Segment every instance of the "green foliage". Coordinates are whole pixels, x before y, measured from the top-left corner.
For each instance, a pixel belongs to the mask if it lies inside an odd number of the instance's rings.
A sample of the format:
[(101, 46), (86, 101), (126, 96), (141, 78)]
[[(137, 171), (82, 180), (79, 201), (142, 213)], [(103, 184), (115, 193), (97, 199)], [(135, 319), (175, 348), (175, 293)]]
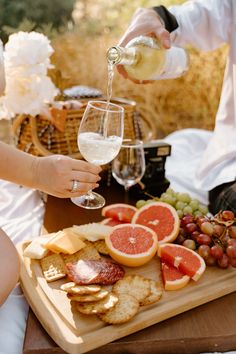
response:
[(29, 31), (33, 30), (42, 31), (46, 28), (48, 30), (50, 26), (52, 30), (60, 30), (62, 27), (67, 25), (69, 21), (72, 21), (72, 13), (75, 0), (11, 0), (0, 0), (0, 19), (1, 37), (3, 41), (6, 41), (9, 34), (20, 30)]

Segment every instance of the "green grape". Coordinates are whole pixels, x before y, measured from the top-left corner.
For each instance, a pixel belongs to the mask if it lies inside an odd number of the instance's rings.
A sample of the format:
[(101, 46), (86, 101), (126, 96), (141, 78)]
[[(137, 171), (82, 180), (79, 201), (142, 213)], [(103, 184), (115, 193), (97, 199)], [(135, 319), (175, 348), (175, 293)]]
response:
[(181, 201), (177, 201), (175, 205), (175, 208), (178, 210), (183, 210), (186, 205), (187, 207), (187, 204)]
[(196, 199), (192, 199), (189, 204), (189, 205), (192, 209), (193, 211), (198, 210), (199, 205), (199, 201)]
[(206, 215), (208, 213), (208, 209), (207, 206), (203, 205), (204, 204), (199, 204), (198, 210), (203, 214)]
[(192, 208), (188, 205), (184, 207), (183, 212), (186, 216), (186, 214), (191, 214), (192, 216), (193, 212)]
[(201, 212), (198, 210), (197, 210), (193, 212), (193, 214), (195, 217), (204, 215), (201, 213), (203, 212)]
[(146, 201), (146, 204), (150, 204), (158, 201), (155, 199), (150, 199)]
[(182, 218), (184, 214), (182, 210), (178, 209), (177, 212), (177, 213), (180, 219), (181, 218)]
[(175, 191), (171, 188), (169, 188), (171, 187), (167, 188), (166, 192), (167, 194), (172, 196), (175, 195)]
[(136, 207), (139, 209), (145, 205), (146, 205), (146, 201), (144, 200), (138, 200), (136, 203)]
[(192, 200), (191, 199), (189, 195), (190, 194), (184, 193), (179, 193), (177, 196), (177, 198), (178, 200), (183, 202), (188, 203)]
[(174, 206), (176, 201), (176, 198), (175, 198), (170, 195), (166, 194), (165, 196), (161, 197), (161, 201), (162, 201), (171, 205)]

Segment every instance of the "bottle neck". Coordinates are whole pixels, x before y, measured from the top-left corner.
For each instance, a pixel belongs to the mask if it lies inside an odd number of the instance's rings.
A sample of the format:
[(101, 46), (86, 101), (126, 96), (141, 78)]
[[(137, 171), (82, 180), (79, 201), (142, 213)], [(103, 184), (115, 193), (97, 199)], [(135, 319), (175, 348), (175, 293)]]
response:
[(110, 48), (109, 48), (107, 52), (107, 59), (108, 63), (115, 65), (134, 65), (138, 62), (139, 58), (139, 54), (137, 49), (133, 47), (130, 48), (118, 46), (114, 46)]

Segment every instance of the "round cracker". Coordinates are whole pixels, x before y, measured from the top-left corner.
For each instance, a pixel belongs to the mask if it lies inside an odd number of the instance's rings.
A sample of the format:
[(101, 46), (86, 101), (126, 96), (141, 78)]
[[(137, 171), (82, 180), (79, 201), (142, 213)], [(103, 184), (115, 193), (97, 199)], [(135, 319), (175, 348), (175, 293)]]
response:
[(162, 295), (162, 289), (160, 285), (155, 281), (150, 279), (149, 281), (150, 283), (150, 294), (142, 301), (140, 303), (141, 306), (144, 306), (153, 304), (159, 301)]
[(67, 293), (76, 295), (93, 294), (98, 292), (101, 290), (101, 286), (97, 285), (79, 285), (73, 282), (69, 282), (71, 283), (62, 284), (61, 289), (67, 292)]
[(118, 301), (118, 297), (115, 294), (111, 293), (110, 293), (103, 299), (102, 300), (91, 303), (78, 303), (76, 307), (78, 311), (82, 313), (87, 315), (94, 314), (100, 314), (104, 313), (108, 311), (115, 306)]
[(122, 279), (116, 282), (116, 283), (113, 287), (113, 291), (118, 294), (127, 294), (131, 295), (136, 298), (139, 302), (142, 302), (150, 293), (150, 285), (149, 280), (144, 278), (143, 276), (137, 275), (127, 275)]
[(104, 314), (98, 314), (98, 317), (103, 321), (110, 324), (119, 324), (124, 323), (128, 321), (135, 316), (139, 309), (139, 304), (138, 300), (134, 297), (128, 294), (119, 294), (118, 297), (118, 301), (116, 305)]
[(106, 290), (103, 289), (98, 292), (94, 294), (82, 295), (67, 294), (68, 298), (73, 301), (82, 302), (91, 302), (98, 301), (105, 298), (108, 294), (109, 292)]

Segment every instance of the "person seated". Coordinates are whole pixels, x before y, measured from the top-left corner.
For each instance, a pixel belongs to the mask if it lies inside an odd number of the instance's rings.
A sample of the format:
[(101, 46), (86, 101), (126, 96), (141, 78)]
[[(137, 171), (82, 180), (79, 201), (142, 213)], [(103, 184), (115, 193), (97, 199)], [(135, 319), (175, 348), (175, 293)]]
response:
[(0, 307), (1, 307), (17, 283), (19, 278), (20, 267), (20, 263), (16, 248), (6, 233), (0, 228), (0, 257), (1, 263), (0, 282), (1, 286), (0, 287)]

